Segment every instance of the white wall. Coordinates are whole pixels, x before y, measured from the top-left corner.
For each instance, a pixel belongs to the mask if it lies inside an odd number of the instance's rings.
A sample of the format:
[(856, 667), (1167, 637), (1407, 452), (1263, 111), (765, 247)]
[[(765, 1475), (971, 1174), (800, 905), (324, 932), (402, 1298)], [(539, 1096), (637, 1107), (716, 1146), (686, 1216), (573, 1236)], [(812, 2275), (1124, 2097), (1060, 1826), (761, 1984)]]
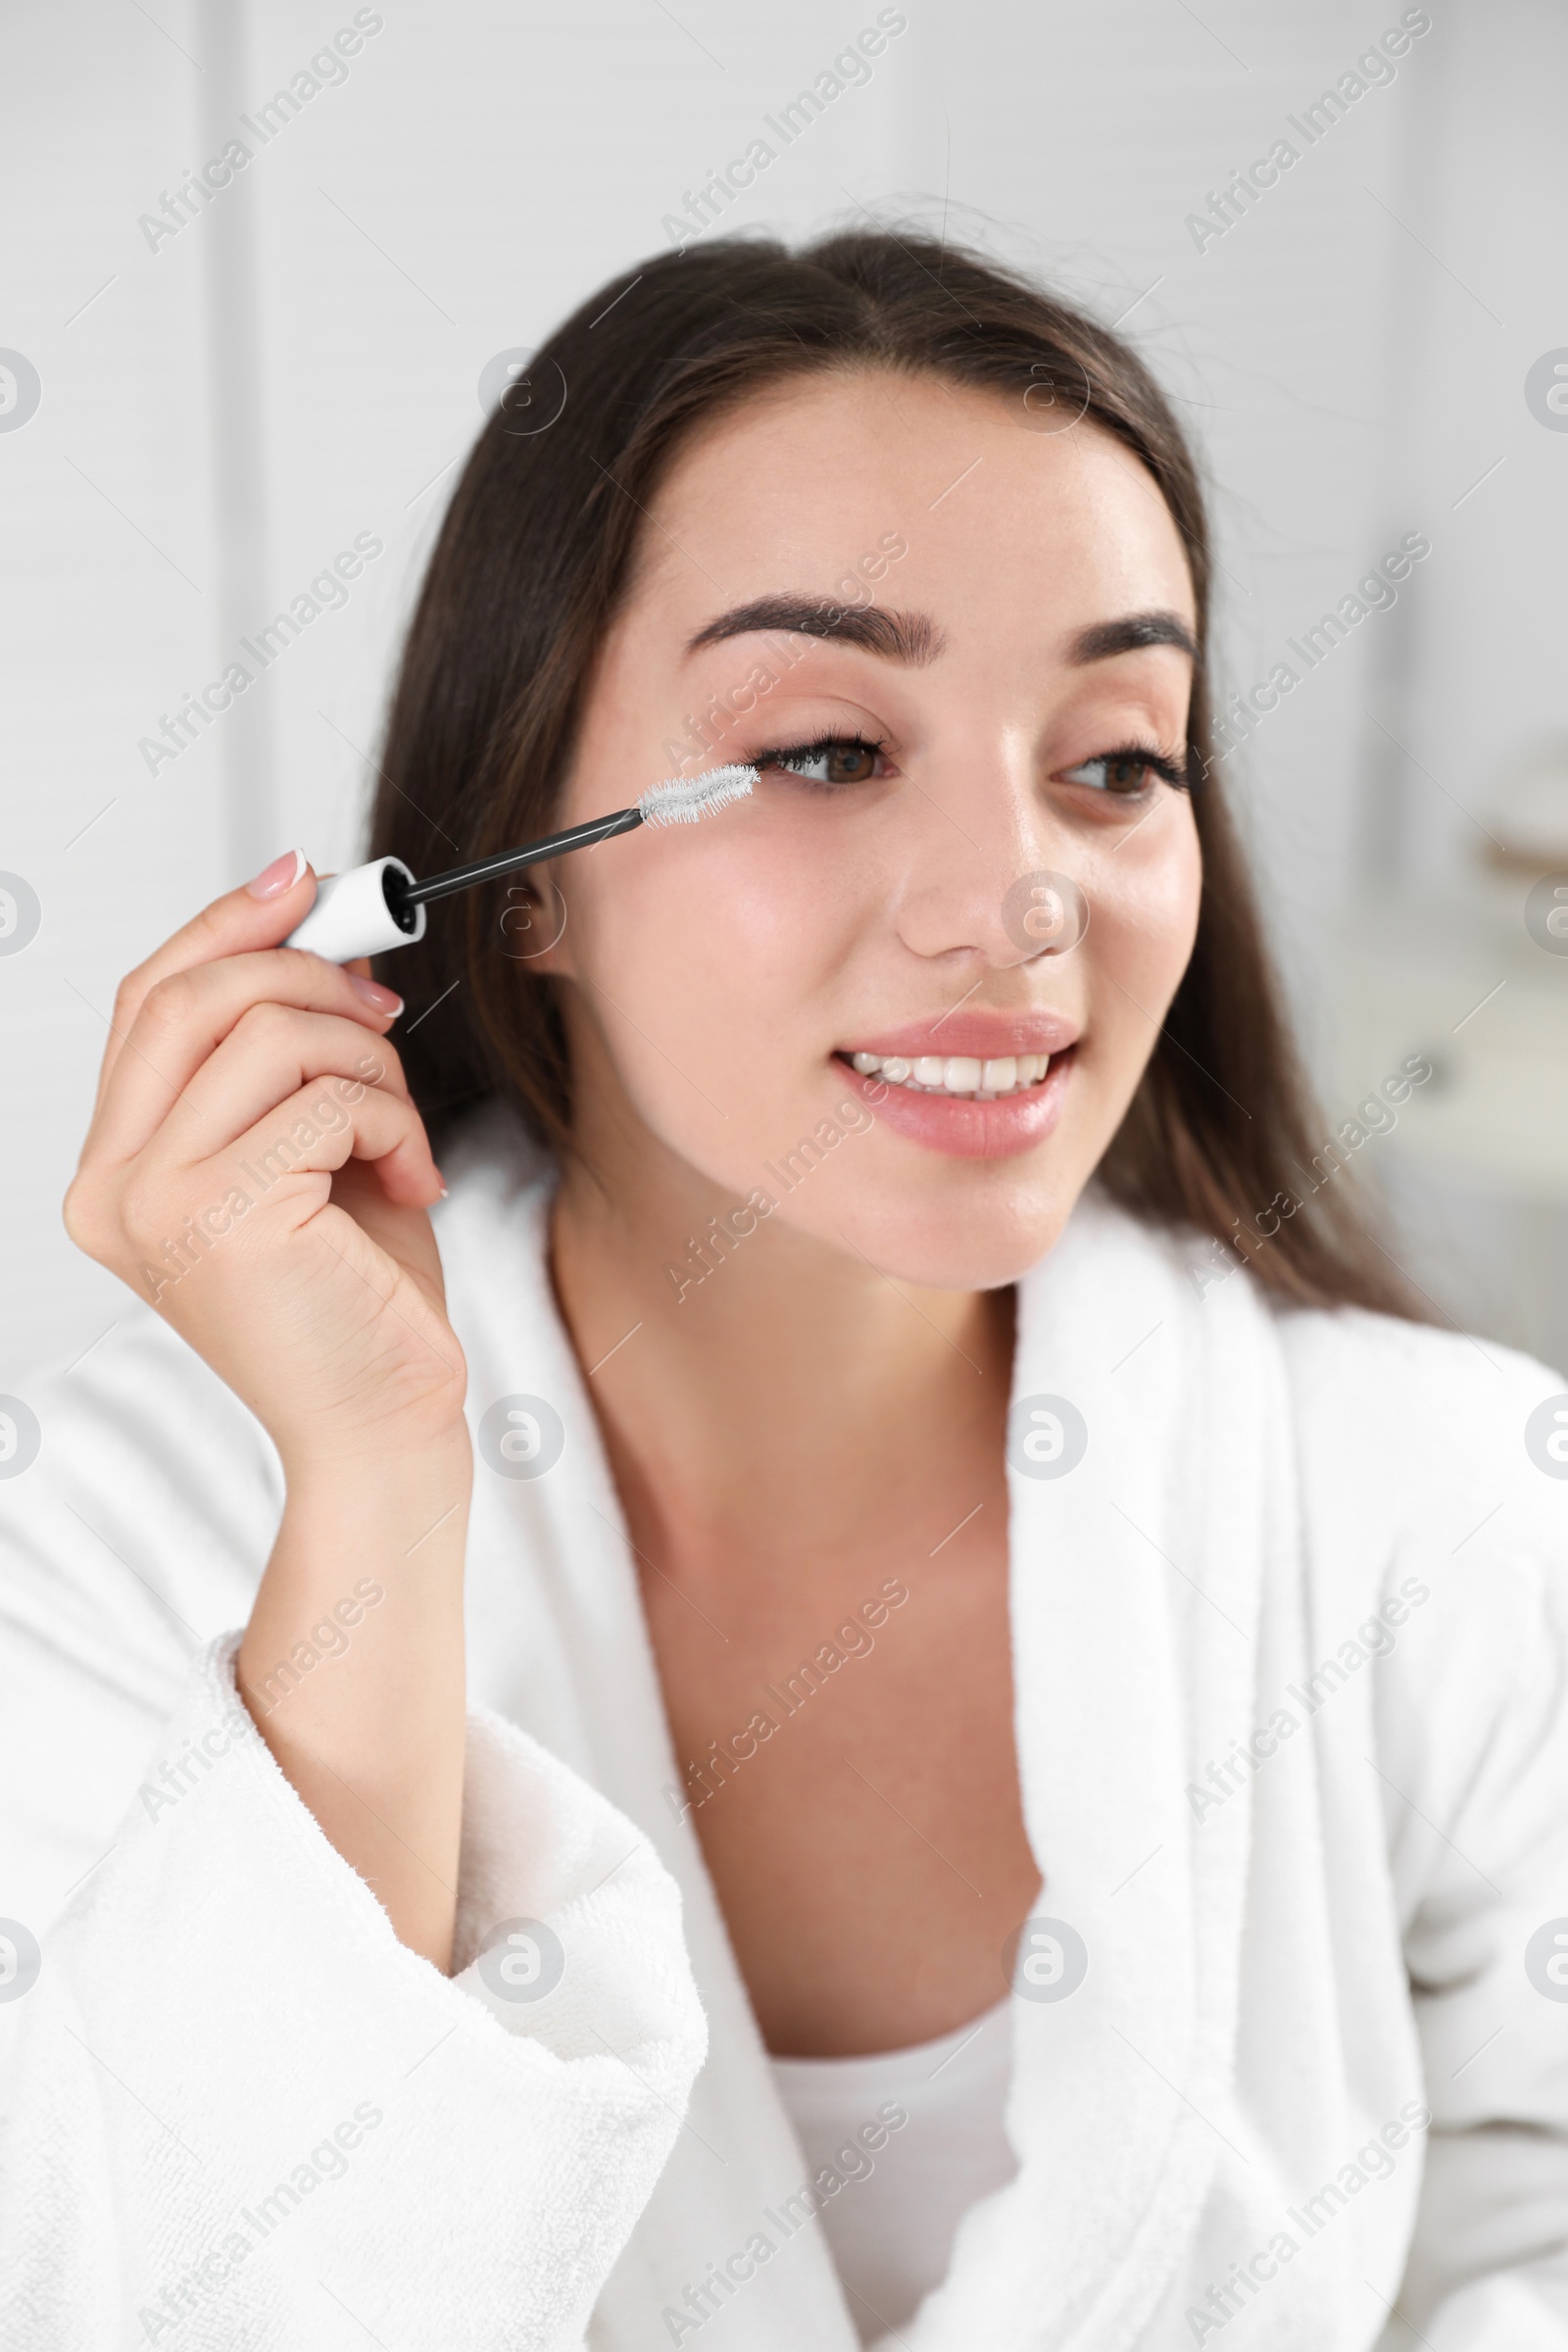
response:
[[(0, 441), (7, 732), (0, 866), (25, 875), (44, 905), (39, 936), (0, 965), (8, 1146), (0, 1169), (7, 1270), (0, 1390), (89, 1346), (121, 1310), (119, 1288), (72, 1250), (59, 1225), (117, 977), (198, 905), (297, 840), (324, 866), (352, 854), (397, 634), (461, 458), (478, 426), (477, 377), (497, 350), (534, 344), (594, 283), (665, 240), (660, 221), (877, 16), (874, 0), (805, 0), (787, 13), (637, 0), (567, 12), (475, 0), (386, 0), (345, 81), (312, 98), (200, 217), (152, 250), (137, 221), (355, 16), (348, 0), (88, 0), (13, 17), (5, 34), (0, 220), (8, 304), (0, 336), (39, 369), (41, 407)], [(1066, 0), (913, 0), (868, 85), (845, 91), (729, 217), (798, 234), (842, 218), (917, 216), (1045, 273), (1139, 338), (1193, 419), (1216, 488), (1228, 667), (1246, 687), (1406, 528), (1427, 530), (1434, 552), (1395, 613), (1373, 614), (1229, 762), (1316, 1059), (1337, 1084), (1336, 937), (1368, 888), (1462, 887), (1468, 819), (1373, 726), (1369, 710), (1461, 800), (1528, 735), (1563, 721), (1559, 597), (1567, 439), (1534, 423), (1520, 391), (1529, 361), (1568, 336), (1555, 229), (1568, 167), (1557, 123), (1568, 22), (1547, 0), (1434, 5), (1431, 31), (1226, 234), (1200, 251), (1187, 220), (1401, 13), (1347, 0), (1115, 0), (1090, 10)], [(196, 744), (150, 775), (137, 742), (360, 533), (384, 544), (343, 609), (323, 614)]]

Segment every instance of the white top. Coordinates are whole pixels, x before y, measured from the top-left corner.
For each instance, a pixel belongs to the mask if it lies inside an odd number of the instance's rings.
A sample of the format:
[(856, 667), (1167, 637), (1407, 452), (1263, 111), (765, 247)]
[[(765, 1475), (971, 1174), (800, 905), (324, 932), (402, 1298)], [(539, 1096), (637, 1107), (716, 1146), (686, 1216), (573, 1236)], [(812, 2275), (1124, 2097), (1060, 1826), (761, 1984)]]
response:
[[(548, 1278), (548, 1177), (499, 1115), (442, 1153), (452, 1193), (434, 1216), (475, 1430), (531, 1397), (560, 1415), (561, 1456), (532, 1478), (480, 1446), (466, 1564), (470, 1713), (455, 1978), (412, 1953), (284, 1780), (232, 1690), (231, 1651), (276, 1531), (277, 1456), (247, 1411), (152, 1312), (134, 1303), (68, 1377), (28, 1388), (42, 1450), (0, 1484), (0, 1912), (32, 1941), (0, 1955), (0, 2309), (7, 2351), (343, 2352), (346, 2344), (508, 2346), (510, 2352), (858, 2352), (857, 2331), (688, 1813), (614, 1482)], [(1547, 1969), (1568, 1904), (1568, 1483), (1531, 1458), (1524, 1435), (1568, 1382), (1503, 1348), (1355, 1312), (1278, 1312), (1199, 1242), (1157, 1235), (1091, 1193), (1019, 1291), (1014, 1413), (1065, 1396), (1083, 1417), (1088, 1449), (1064, 1475), (1008, 1469), (1009, 1590), (1020, 1805), (1051, 1916), (1017, 1980), (1007, 2127), (1019, 2169), (957, 2223), (947, 2276), (882, 2352), (1368, 2352), (1398, 2300), (1382, 2352), (1568, 2352), (1568, 2004)], [(522, 1921), (551, 1965), (503, 1977), (480, 1947)]]
[(772, 2074), (814, 2180), (839, 2182), (820, 2210), (822, 2228), (863, 2342), (907, 2326), (920, 2300), (945, 2278), (958, 2222), (971, 2207), (1016, 2175), (1017, 2160), (1003, 2124), (1012, 2067), (1011, 1999), (1005, 1996), (993, 2009), (930, 2042), (868, 2055), (771, 2059)]

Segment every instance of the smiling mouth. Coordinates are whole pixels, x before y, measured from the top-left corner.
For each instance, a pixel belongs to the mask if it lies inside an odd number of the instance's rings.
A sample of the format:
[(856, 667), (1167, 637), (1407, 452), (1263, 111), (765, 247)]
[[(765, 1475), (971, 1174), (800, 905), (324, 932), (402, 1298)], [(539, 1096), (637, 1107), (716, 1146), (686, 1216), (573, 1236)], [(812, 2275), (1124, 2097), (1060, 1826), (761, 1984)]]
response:
[(983, 1059), (972, 1056), (904, 1056), (856, 1052), (836, 1054), (864, 1078), (907, 1091), (983, 1102), (1028, 1096), (1043, 1086), (1054, 1061), (1063, 1060), (1064, 1054), (1033, 1054)]

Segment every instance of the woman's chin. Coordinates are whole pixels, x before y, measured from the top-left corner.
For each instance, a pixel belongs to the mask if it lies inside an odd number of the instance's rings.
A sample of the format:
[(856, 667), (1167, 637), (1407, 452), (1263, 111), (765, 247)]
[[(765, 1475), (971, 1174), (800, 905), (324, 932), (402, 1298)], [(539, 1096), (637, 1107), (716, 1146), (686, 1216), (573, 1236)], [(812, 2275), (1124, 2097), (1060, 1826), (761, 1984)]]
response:
[(960, 1214), (934, 1220), (928, 1207), (867, 1198), (858, 1201), (840, 1223), (836, 1239), (885, 1277), (913, 1290), (975, 1292), (997, 1289), (1015, 1283), (1052, 1250), (1065, 1223), (1073, 1202), (1032, 1199), (1017, 1212), (980, 1202)]

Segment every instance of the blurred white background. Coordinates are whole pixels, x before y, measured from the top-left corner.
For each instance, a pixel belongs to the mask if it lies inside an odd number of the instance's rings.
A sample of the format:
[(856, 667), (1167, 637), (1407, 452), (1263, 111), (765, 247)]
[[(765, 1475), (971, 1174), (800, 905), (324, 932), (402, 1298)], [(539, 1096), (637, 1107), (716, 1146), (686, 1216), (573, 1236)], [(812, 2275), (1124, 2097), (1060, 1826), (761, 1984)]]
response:
[[(479, 375), (497, 352), (531, 345), (609, 273), (673, 241), (664, 219), (878, 19), (876, 0), (796, 0), (790, 10), (642, 0), (549, 12), (533, 0), (83, 0), (9, 14), (0, 85), (0, 454), (7, 679), (0, 866), (36, 894), (39, 927), (21, 949), (31, 901), (0, 879), (4, 1287), (0, 1391), (81, 1355), (122, 1311), (120, 1288), (73, 1250), (60, 1224), (118, 976), (205, 901), (297, 842), (324, 868), (354, 856), (398, 634), (462, 458), (480, 423)], [(1547, 398), (1568, 349), (1567, 14), (1555, 0), (910, 0), (869, 77), (831, 101), (724, 219), (798, 236), (843, 220), (918, 220), (1034, 270), (1135, 337), (1190, 417), (1215, 489), (1224, 677), (1245, 692), (1410, 531), (1431, 540), (1392, 609), (1370, 612), (1227, 761), (1332, 1133), (1406, 1054), (1425, 1051), (1437, 1075), (1354, 1158), (1397, 1202), (1400, 1262), (1464, 1323), (1568, 1363), (1568, 963), (1525, 928), (1526, 896), (1540, 876), (1568, 875), (1568, 706), (1562, 660), (1568, 394)], [(201, 737), (151, 773), (141, 745), (327, 565), (366, 534), (384, 550)], [(1216, 193), (1284, 136), (1299, 159), (1220, 235), (1194, 228)], [(251, 162), (173, 234), (144, 226), (197, 171), (238, 134)], [(1358, 57), (1400, 24), (1413, 33), (1390, 77), (1348, 95)]]

